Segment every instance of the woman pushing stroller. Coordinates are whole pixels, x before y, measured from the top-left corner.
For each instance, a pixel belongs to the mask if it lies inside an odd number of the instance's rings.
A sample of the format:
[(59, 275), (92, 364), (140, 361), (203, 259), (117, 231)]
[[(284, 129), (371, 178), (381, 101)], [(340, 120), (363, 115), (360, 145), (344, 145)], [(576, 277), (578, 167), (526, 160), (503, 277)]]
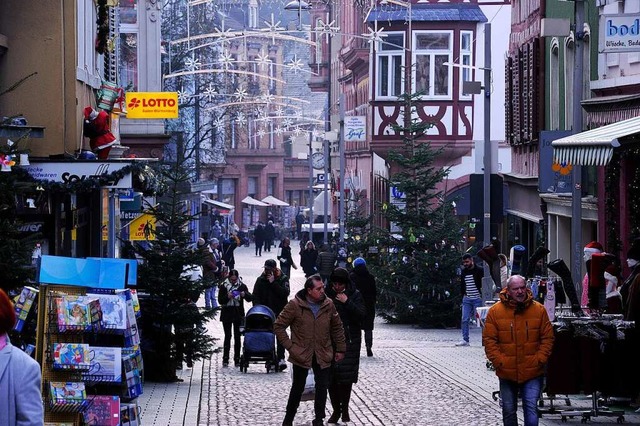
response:
[(227, 278), (219, 285), (218, 300), (221, 307), (220, 321), (222, 322), (224, 333), (223, 358), (223, 367), (228, 367), (230, 349), (231, 335), (233, 330), (234, 346), (234, 363), (236, 367), (239, 366), (241, 350), (241, 342), (240, 327), (244, 319), (245, 314), (244, 309), (244, 300), (252, 301), (252, 296), (247, 287), (240, 279), (238, 271), (234, 269), (229, 272)]

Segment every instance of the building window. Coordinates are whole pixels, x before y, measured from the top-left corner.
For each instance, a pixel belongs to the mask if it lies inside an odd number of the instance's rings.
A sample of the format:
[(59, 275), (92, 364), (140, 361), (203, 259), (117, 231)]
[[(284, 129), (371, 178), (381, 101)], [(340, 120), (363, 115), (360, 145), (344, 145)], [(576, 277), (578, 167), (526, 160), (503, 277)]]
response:
[(258, 183), (258, 177), (248, 177), (247, 183), (248, 191), (248, 195), (252, 197), (255, 197), (257, 193)]
[(405, 40), (404, 39), (404, 33), (395, 33), (389, 32), (382, 42), (378, 42), (377, 57), (377, 64), (376, 97), (389, 97), (396, 98), (402, 94), (404, 83), (403, 69)]
[(138, 91), (138, 61), (137, 57), (138, 49), (138, 34), (134, 32), (126, 33), (121, 31), (120, 36), (118, 69), (119, 67), (119, 84), (127, 91)]
[(77, 10), (77, 62), (76, 79), (96, 88), (100, 86), (101, 80), (99, 75), (97, 75), (97, 70), (102, 67), (99, 62), (99, 56), (96, 51), (94, 43), (96, 35), (96, 12), (92, 2), (88, 2), (85, 0), (77, 0), (76, 4)]
[[(565, 79), (565, 130), (573, 130), (573, 95), (574, 51), (573, 33), (565, 42), (565, 68), (564, 72), (565, 76), (564, 81)], [(583, 129), (574, 129), (577, 131), (581, 131)]]
[(467, 81), (473, 81), (472, 65), (473, 53), (473, 32), (469, 31), (462, 31), (460, 35), (460, 62), (463, 66), (460, 70), (460, 93), (459, 95), (461, 99), (471, 99), (472, 94), (462, 94), (462, 82)]
[[(413, 86), (412, 90), (417, 93), (421, 93), (423, 96), (433, 98), (451, 98), (451, 86), (452, 72), (451, 67), (443, 64), (452, 61), (453, 46), (452, 41), (453, 33), (449, 31), (445, 32), (433, 31), (414, 31), (413, 58), (413, 63), (416, 64), (414, 73)], [(469, 37), (469, 45), (472, 39)]]
[(275, 196), (273, 195), (275, 194), (277, 187), (277, 177), (273, 176), (268, 177), (267, 188), (267, 195)]
[(119, 0), (118, 10), (119, 12), (119, 20), (121, 25), (126, 24), (138, 25), (137, 10), (138, 9), (137, 4), (138, 0)]

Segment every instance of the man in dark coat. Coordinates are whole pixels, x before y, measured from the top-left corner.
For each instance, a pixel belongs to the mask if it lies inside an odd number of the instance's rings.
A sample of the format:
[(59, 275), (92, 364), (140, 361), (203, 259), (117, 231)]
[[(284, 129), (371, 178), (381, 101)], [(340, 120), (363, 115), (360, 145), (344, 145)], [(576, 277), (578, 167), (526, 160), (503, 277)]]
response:
[(225, 264), (230, 270), (235, 268), (235, 259), (234, 252), (238, 245), (238, 240), (236, 236), (230, 235), (227, 239), (223, 240), (221, 245), (222, 259), (225, 263)]
[(261, 222), (259, 222), (256, 227), (254, 231), (255, 254), (257, 256), (261, 256), (262, 252), (262, 248), (265, 240), (265, 231), (264, 227)]
[(280, 263), (280, 267), (282, 271), (287, 277), (291, 277), (291, 268), (298, 269), (292, 257), (290, 243), (290, 239), (286, 236), (282, 241), (279, 248), (281, 252), (278, 256), (278, 259)]
[(271, 252), (271, 248), (274, 244), (275, 232), (275, 228), (272, 220), (269, 220), (266, 226), (265, 225), (264, 251), (267, 252)]
[(326, 286), (329, 277), (334, 269), (336, 264), (337, 258), (336, 254), (331, 250), (328, 244), (324, 244), (317, 258), (316, 264), (318, 273), (322, 278)]
[(309, 240), (306, 244), (304, 248), (300, 253), (301, 258), (300, 263), (306, 278), (316, 273), (316, 264), (318, 253), (313, 242)]
[(341, 362), (334, 365), (329, 391), (333, 412), (328, 421), (330, 423), (336, 423), (341, 416), (342, 422), (350, 422), (350, 417), (348, 405), (350, 400), (352, 385), (358, 381), (359, 366), (361, 343), (361, 325), (366, 313), (365, 307), (362, 295), (351, 281), (347, 270), (339, 267), (334, 270), (329, 279), (330, 283), (327, 287), (325, 294), (333, 301), (343, 325), (347, 347), (345, 357)]
[(376, 312), (376, 307), (377, 291), (375, 278), (368, 270), (366, 266), (366, 262), (361, 256), (354, 260), (353, 264), (354, 268), (350, 276), (356, 287), (362, 295), (366, 310), (366, 314), (362, 322), (362, 329), (364, 330), (365, 344), (368, 358), (373, 356), (372, 348), (374, 323)]
[[(270, 308), (277, 317), (287, 303), (290, 290), (288, 278), (277, 267), (276, 260), (270, 259), (264, 263), (264, 271), (257, 279), (253, 291), (253, 305), (264, 305)], [(281, 371), (286, 369), (285, 354), (284, 346), (278, 340), (277, 349), (277, 357), (279, 361), (279, 368)]]

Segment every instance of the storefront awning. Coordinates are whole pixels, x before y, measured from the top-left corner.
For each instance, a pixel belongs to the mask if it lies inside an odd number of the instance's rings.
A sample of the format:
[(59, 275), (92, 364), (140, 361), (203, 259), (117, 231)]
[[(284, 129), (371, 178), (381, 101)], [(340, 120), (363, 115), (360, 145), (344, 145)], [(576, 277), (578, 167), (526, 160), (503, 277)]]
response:
[(640, 117), (636, 117), (631, 119), (622, 121), (598, 128), (569, 136), (553, 141), (552, 144), (554, 151), (554, 160), (559, 163), (566, 163), (574, 165), (590, 165), (603, 166), (608, 164), (613, 154), (614, 148), (620, 147), (620, 139), (640, 133)]
[(229, 211), (234, 209), (235, 207), (232, 205), (221, 202), (216, 200), (204, 199), (203, 202), (210, 205)]
[(268, 206), (269, 205), (259, 200), (253, 198), (249, 196), (246, 196), (242, 201), (242, 203), (255, 206), (264, 207)]
[(268, 196), (264, 198), (263, 197), (262, 202), (266, 203), (272, 206), (283, 206), (281, 207), (289, 206), (289, 204), (281, 200), (280, 200), (273, 196)]

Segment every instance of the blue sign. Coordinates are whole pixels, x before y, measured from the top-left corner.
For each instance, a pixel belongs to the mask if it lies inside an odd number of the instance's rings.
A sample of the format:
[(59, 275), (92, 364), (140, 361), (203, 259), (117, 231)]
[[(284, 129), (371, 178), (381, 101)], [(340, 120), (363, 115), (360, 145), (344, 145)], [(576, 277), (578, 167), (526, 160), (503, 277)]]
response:
[(570, 193), (572, 190), (572, 172), (573, 165), (565, 163), (558, 163), (554, 161), (553, 154), (553, 148), (551, 144), (554, 140), (573, 134), (572, 131), (563, 130), (561, 131), (543, 131), (540, 133), (539, 166), (539, 178), (538, 180), (540, 193)]

